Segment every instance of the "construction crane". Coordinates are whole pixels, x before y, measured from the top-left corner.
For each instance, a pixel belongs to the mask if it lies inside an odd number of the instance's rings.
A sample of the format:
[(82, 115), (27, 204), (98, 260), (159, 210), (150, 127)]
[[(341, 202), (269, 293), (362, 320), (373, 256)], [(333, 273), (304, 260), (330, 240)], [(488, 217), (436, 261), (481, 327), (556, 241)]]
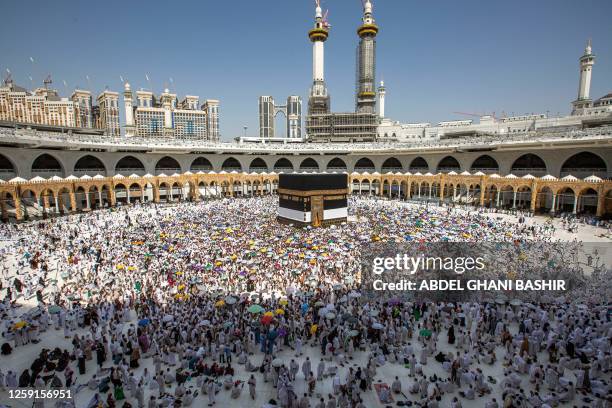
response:
[(49, 89), (49, 88), (52, 83), (51, 75), (49, 74), (45, 79), (43, 82), (45, 89)]
[(12, 80), (12, 76), (11, 72), (7, 70), (8, 71), (7, 73), (3, 82), (4, 82), (5, 86), (7, 86), (13, 82)]
[(323, 16), (322, 21), (323, 26), (328, 29), (332, 27), (331, 26), (329, 23), (328, 18), (329, 10), (326, 10)]

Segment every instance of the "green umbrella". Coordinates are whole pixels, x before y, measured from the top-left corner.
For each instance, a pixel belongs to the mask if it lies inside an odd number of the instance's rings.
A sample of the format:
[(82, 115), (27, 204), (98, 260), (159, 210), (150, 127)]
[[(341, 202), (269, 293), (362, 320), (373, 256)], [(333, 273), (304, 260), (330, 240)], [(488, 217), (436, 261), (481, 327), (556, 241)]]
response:
[(48, 308), (48, 312), (51, 314), (59, 314), (62, 308), (56, 305), (53, 305)]
[(421, 329), (419, 333), (420, 335), (421, 336), (426, 337), (430, 337), (432, 334), (433, 333), (429, 330), (425, 329)]
[(263, 312), (265, 309), (261, 306), (257, 304), (253, 304), (246, 310), (249, 312), (254, 314)]

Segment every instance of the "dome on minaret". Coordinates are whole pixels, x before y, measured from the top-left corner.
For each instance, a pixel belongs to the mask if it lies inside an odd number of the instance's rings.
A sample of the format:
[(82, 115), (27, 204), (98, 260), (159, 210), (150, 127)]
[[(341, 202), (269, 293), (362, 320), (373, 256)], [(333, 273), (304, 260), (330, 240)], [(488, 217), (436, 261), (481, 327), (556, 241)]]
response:
[(129, 82), (126, 81), (124, 85), (124, 87), (125, 91), (129, 91), (131, 90), (131, 86), (130, 86)]

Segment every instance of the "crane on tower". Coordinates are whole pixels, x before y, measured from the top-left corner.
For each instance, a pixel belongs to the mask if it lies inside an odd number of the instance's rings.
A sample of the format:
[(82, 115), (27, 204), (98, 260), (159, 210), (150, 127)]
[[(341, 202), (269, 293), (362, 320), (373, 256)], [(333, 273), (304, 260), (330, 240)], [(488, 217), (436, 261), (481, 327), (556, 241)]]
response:
[(331, 26), (329, 23), (328, 18), (329, 10), (326, 10), (323, 16), (322, 21), (323, 26), (328, 29), (332, 27)]
[(49, 73), (43, 82), (45, 89), (49, 89), (49, 88), (52, 83), (51, 75)]

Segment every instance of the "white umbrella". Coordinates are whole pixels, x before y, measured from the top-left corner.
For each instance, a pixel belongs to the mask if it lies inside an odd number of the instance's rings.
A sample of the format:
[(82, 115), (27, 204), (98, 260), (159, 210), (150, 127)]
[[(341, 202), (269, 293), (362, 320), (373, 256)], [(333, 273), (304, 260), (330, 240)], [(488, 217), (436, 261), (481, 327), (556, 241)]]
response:
[(376, 330), (380, 330), (383, 329), (384, 326), (380, 323), (377, 322), (372, 325), (372, 328)]
[(379, 312), (376, 310), (371, 310), (370, 312), (370, 316), (375, 317), (379, 315)]
[(273, 367), (281, 367), (283, 364), (283, 360), (279, 358), (277, 358), (273, 360), (271, 364), (272, 364)]
[(225, 303), (231, 305), (236, 303), (237, 299), (231, 296), (227, 296), (225, 299)]
[(325, 316), (327, 319), (332, 320), (337, 316), (334, 313), (330, 312), (328, 312)]
[(169, 314), (167, 315), (165, 315), (163, 319), (164, 322), (169, 322), (173, 320), (174, 318), (174, 316)]

